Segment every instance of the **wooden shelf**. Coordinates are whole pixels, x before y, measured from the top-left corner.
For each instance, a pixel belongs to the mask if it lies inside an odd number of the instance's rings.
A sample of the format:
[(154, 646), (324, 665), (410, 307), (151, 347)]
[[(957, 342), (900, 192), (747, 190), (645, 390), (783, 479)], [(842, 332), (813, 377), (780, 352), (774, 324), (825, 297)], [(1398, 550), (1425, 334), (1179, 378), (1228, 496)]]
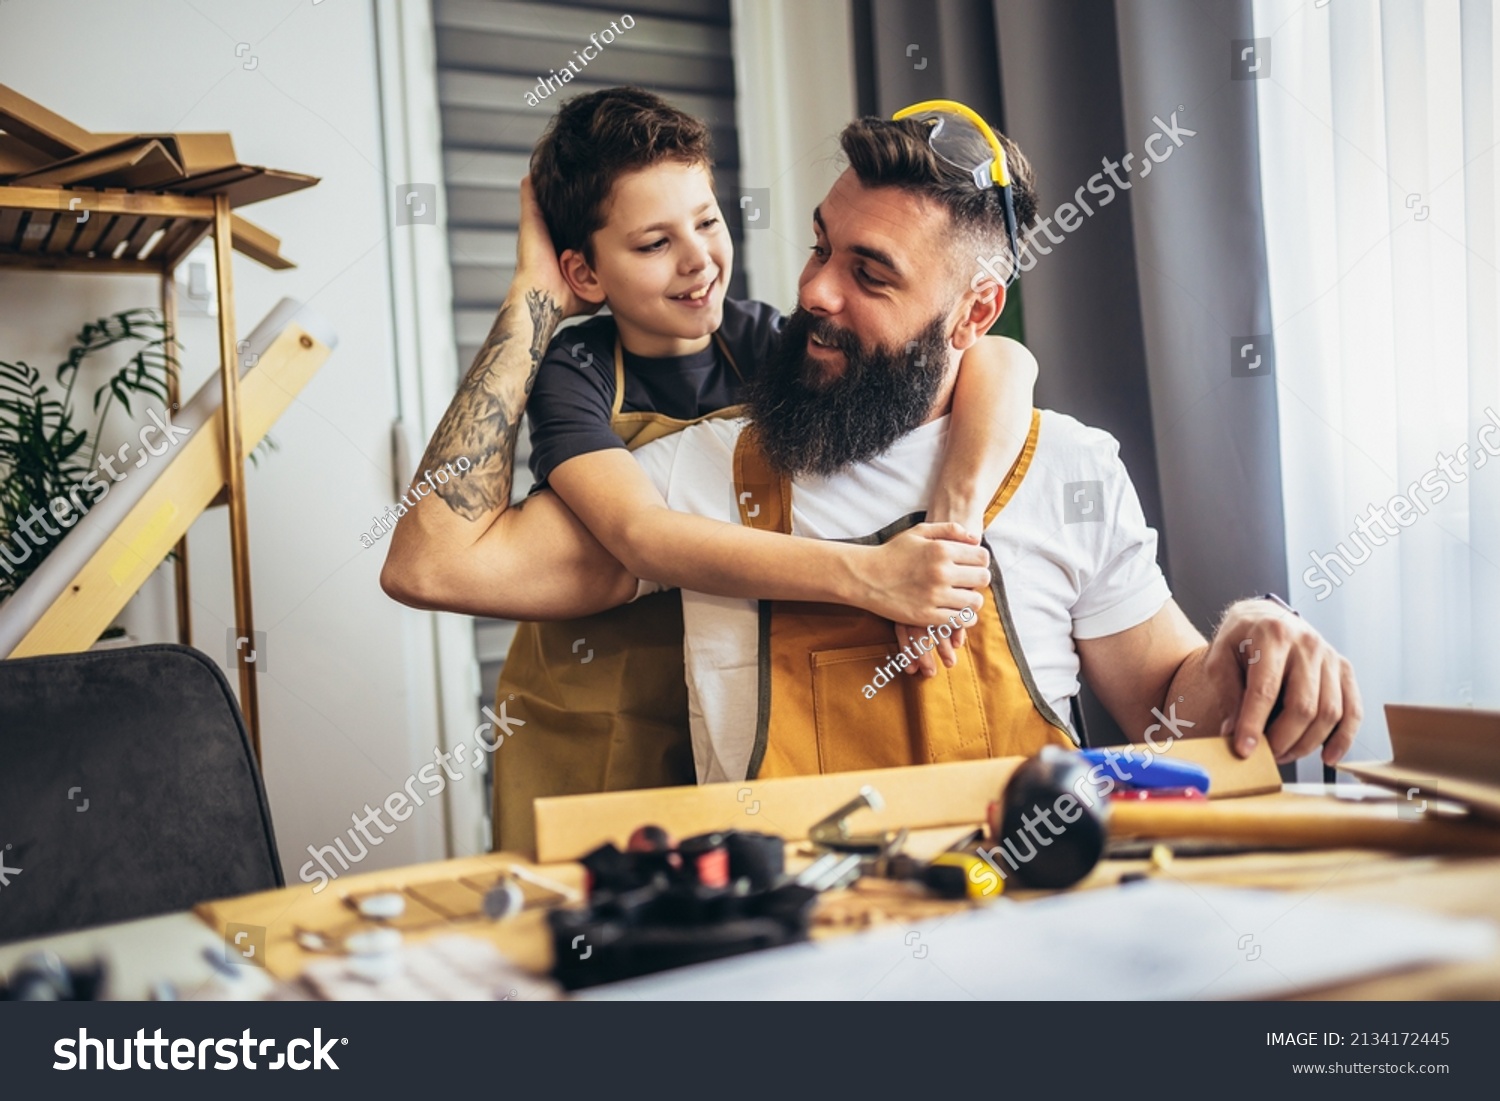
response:
[[(230, 249), (278, 271), (294, 265), (280, 254), (279, 238), (233, 213), (234, 207), (317, 185), (317, 178), (238, 163), (228, 134), (93, 134), (5, 86), (0, 84), (0, 182), (0, 200), (0, 270), (152, 275), (158, 279), (162, 315), (169, 338), (175, 338), (177, 326), (174, 270), (209, 235), (215, 242), (222, 411), (218, 416), (221, 479), (210, 500), (228, 505), (236, 628), (253, 633), (248, 534), (244, 479), (242, 410)], [(179, 641), (192, 644), (185, 522), (175, 561)], [(259, 709), (253, 668), (240, 666), (240, 702), (258, 762), (260, 757)], [(82, 650), (94, 640), (81, 626), (75, 633), (53, 633), (51, 645)], [(175, 373), (169, 380), (168, 404), (179, 400)]]

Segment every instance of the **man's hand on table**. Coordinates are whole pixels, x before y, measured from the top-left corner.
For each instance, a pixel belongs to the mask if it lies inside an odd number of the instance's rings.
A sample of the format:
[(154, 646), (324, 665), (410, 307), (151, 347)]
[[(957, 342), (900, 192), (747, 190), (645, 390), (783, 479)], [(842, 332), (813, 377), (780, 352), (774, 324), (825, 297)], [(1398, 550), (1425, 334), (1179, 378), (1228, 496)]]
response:
[[(1210, 644), (1204, 669), (1225, 686), (1221, 698), (1237, 706), (1223, 722), (1222, 733), (1231, 734), (1235, 751), (1245, 757), (1255, 750), (1263, 730), (1279, 765), (1306, 756), (1322, 747), (1322, 761), (1329, 765), (1341, 759), (1351, 746), (1364, 712), (1352, 667), (1307, 621), (1269, 599), (1252, 599), (1231, 606)], [(1279, 699), (1282, 708), (1272, 721), (1272, 713)]]

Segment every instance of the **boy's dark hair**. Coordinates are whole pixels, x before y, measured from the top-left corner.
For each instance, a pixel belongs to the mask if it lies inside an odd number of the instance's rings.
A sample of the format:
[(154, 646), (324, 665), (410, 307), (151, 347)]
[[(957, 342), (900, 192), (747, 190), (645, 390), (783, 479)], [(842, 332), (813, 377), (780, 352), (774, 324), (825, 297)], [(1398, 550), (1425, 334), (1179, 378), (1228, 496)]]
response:
[(575, 97), (562, 105), (533, 151), (529, 168), (535, 195), (559, 256), (566, 249), (579, 250), (592, 265), (591, 235), (604, 225), (604, 211), (617, 178), (668, 160), (712, 169), (711, 138), (707, 125), (639, 87), (617, 87)]
[[(929, 125), (912, 117), (896, 121), (866, 116), (849, 124), (840, 135), (841, 148), (860, 182), (867, 187), (892, 187), (927, 196), (946, 209), (966, 248), (974, 244), (1008, 256), (1009, 248), (1002, 196), (998, 187), (979, 189), (970, 174), (937, 156), (929, 142)], [(1026, 231), (1034, 225), (1038, 211), (1033, 167), (1013, 141), (994, 130), (1005, 152), (1020, 245), (1024, 246)], [(975, 162), (992, 154), (986, 143), (976, 149)], [(1009, 257), (1010, 264), (1018, 263), (1019, 257)]]

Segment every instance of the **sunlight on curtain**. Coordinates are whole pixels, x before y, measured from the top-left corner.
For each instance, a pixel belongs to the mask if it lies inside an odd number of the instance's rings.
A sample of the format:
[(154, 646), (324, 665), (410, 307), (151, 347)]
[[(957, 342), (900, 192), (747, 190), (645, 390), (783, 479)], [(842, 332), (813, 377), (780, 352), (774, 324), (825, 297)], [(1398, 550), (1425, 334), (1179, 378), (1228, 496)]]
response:
[(1270, 40), (1268, 72), (1256, 87), (1274, 339), (1291, 603), (1355, 663), (1368, 717), (1352, 757), (1388, 755), (1383, 703), (1406, 702), (1500, 707), (1500, 371), (1497, 365), (1496, 19), (1488, 2), (1334, 0), (1326, 4), (1255, 0), (1255, 35)]

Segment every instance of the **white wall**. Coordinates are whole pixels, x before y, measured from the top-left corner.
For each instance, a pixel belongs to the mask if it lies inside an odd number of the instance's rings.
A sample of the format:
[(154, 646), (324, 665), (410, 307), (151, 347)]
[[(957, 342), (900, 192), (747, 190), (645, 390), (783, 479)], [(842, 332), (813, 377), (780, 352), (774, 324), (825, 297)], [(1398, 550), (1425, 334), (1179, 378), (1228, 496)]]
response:
[[(294, 883), (308, 843), (325, 844), (350, 825), (350, 814), (380, 803), (431, 757), (438, 741), (431, 617), (392, 604), (377, 586), (385, 546), (364, 550), (358, 538), (392, 497), (390, 426), (398, 411), (391, 310), (390, 244), (393, 233), (441, 232), (440, 226), (394, 227), (387, 212), (396, 182), (385, 178), (371, 3), (360, 0), (193, 0), (6, 0), (0, 7), (0, 80), (85, 128), (100, 131), (228, 130), (243, 161), (318, 175), (324, 181), (313, 189), (244, 209), (245, 216), (279, 236), (297, 269), (274, 273), (236, 254), (234, 272), (239, 331), (246, 334), (282, 295), (304, 300), (328, 319), (339, 334), (340, 347), (271, 432), (281, 448), (247, 473), (256, 626), (268, 634), (260, 688), (266, 781), (286, 877)], [(82, 323), (117, 309), (157, 303), (155, 281), (136, 277), (0, 273), (0, 359), (23, 358), (51, 370)], [(195, 645), (226, 666), (225, 629), (234, 622), (225, 509), (207, 512), (189, 532)], [(443, 805), (431, 801), (372, 852), (361, 871), (445, 856)], [(121, 617), (144, 642), (175, 640), (170, 572), (164, 567)], [(217, 370), (214, 321), (184, 319), (185, 394)]]
[(772, 223), (767, 230), (746, 230), (742, 261), (751, 295), (789, 314), (796, 304), (798, 280), (813, 240), (811, 215), (843, 169), (837, 136), (856, 114), (852, 49), (852, 26), (848, 0), (731, 0), (738, 95), (736, 105), (741, 151), (741, 182), (743, 187), (770, 189)]

